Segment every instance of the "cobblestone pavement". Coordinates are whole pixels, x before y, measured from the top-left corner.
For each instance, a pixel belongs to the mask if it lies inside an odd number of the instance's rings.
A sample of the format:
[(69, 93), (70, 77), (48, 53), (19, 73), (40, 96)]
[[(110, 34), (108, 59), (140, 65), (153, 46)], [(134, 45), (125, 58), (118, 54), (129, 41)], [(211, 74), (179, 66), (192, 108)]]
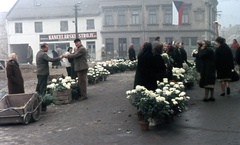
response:
[(179, 116), (175, 118), (173, 122), (167, 123), (164, 122), (157, 126), (151, 127), (149, 131), (143, 132), (140, 129), (136, 114), (136, 109), (132, 107), (126, 97), (125, 92), (133, 87), (134, 72), (126, 72), (108, 76), (107, 81), (88, 86), (88, 93), (89, 99), (83, 101), (75, 102), (69, 105), (53, 106), (48, 107), (47, 112), (42, 114), (39, 121), (25, 125), (10, 125), (0, 126), (0, 145), (17, 145), (21, 144), (28, 145), (147, 145), (234, 145), (240, 145), (240, 127), (239, 123), (240, 119), (240, 109), (239, 82), (231, 83), (231, 95), (223, 97), (219, 96), (220, 92), (220, 85), (216, 83), (216, 102), (211, 102), (205, 103), (201, 101), (203, 97), (204, 91), (196, 86), (187, 92), (191, 99), (188, 110)]

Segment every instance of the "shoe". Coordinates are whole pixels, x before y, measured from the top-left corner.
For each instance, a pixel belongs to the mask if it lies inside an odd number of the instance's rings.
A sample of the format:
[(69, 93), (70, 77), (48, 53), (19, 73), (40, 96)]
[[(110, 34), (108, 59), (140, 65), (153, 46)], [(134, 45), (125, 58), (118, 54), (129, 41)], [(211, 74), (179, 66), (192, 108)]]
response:
[(215, 98), (213, 97), (211, 97), (207, 100), (214, 102), (215, 100)]
[(225, 96), (225, 92), (221, 94), (219, 95), (221, 96)]
[(81, 97), (76, 100), (80, 101), (85, 100), (89, 98), (87, 97)]
[(206, 102), (210, 101), (208, 100), (210, 99), (205, 98), (201, 101)]
[(230, 93), (230, 89), (231, 88), (227, 87), (227, 95), (231, 94)]

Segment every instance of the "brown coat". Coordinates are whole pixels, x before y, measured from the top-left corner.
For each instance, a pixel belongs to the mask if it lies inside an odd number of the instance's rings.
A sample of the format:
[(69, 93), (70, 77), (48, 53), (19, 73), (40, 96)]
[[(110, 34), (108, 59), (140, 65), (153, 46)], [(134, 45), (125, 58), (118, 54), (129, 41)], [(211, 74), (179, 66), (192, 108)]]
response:
[(74, 60), (74, 70), (76, 71), (80, 71), (88, 69), (87, 57), (87, 53), (88, 53), (85, 47), (81, 46), (76, 49), (76, 52), (73, 53), (75, 54), (70, 54), (69, 53), (68, 58), (72, 59), (71, 58), (75, 59)]
[(7, 72), (8, 84), (8, 88), (9, 94), (25, 93), (24, 92), (24, 82), (19, 65), (17, 62), (18, 61), (13, 60), (9, 60), (7, 63), (6, 72)]

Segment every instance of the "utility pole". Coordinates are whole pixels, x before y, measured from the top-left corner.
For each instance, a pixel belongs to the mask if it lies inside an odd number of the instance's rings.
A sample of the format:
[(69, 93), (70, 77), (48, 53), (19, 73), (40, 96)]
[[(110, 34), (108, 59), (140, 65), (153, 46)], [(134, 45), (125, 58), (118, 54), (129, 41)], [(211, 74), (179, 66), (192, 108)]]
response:
[(78, 18), (77, 20), (78, 16), (78, 7), (76, 3), (74, 7), (75, 7), (74, 11), (75, 9), (75, 35), (77, 39), (78, 37), (78, 20), (77, 22)]
[(81, 10), (79, 9), (78, 8), (78, 4), (81, 4), (81, 2), (78, 2), (78, 3), (74, 5), (75, 17), (75, 34), (77, 39), (78, 37), (78, 10)]

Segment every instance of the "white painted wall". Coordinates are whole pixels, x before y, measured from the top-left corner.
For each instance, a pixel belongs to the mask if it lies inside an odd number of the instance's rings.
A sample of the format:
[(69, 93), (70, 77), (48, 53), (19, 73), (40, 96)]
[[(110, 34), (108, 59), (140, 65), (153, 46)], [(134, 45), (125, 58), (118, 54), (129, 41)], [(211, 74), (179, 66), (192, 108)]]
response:
[[(71, 33), (75, 33), (75, 24), (73, 23), (74, 19), (75, 18), (62, 18), (60, 19), (50, 19), (32, 20), (12, 21), (8, 21), (7, 23), (8, 37), (8, 44), (9, 44), (8, 48), (8, 52), (10, 52), (10, 45), (13, 44), (29, 44), (33, 49), (33, 53), (34, 57), (33, 59), (35, 64), (35, 57), (37, 52), (38, 52), (40, 48), (39, 46), (44, 42), (40, 42), (40, 38), (39, 37), (40, 35), (49, 34), (54, 34)], [(102, 44), (102, 38), (100, 33), (102, 24), (101, 23), (101, 17), (97, 16), (93, 17), (79, 17), (78, 20), (78, 31), (79, 33), (84, 32), (97, 32), (97, 39), (83, 40), (82, 39), (82, 43), (85, 47), (88, 41), (94, 41), (96, 46), (96, 60), (102, 60), (101, 56), (102, 48), (101, 50)], [(42, 22), (43, 24), (43, 32), (41, 33), (35, 33), (34, 24), (34, 22)], [(95, 29), (89, 30), (87, 30), (87, 26), (86, 21), (88, 19), (94, 19), (95, 27)], [(60, 29), (60, 21), (68, 21), (68, 31), (61, 32)], [(16, 22), (21, 22), (23, 27), (23, 33), (15, 33), (15, 23), (18, 23)], [(70, 46), (75, 47), (74, 41), (70, 40), (72, 41), (59, 41), (45, 42), (48, 43), (63, 43), (67, 42), (70, 43)]]

